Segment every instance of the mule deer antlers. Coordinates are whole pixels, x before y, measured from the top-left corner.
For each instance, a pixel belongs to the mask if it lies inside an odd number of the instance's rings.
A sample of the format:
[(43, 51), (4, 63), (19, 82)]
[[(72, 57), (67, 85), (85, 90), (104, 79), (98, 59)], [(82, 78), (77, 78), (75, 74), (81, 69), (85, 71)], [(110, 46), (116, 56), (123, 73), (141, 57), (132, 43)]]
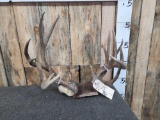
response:
[[(93, 87), (93, 82), (97, 79), (101, 80), (103, 83), (108, 84), (113, 84), (117, 79), (120, 73), (121, 69), (126, 69), (126, 64), (124, 64), (122, 48), (123, 40), (119, 48), (117, 49), (115, 36), (113, 31), (114, 41), (114, 52), (113, 56), (109, 56), (110, 50), (110, 42), (111, 44), (110, 35), (109, 37), (109, 41), (107, 46), (107, 50), (103, 45), (103, 49), (105, 54), (105, 62), (104, 66), (100, 67), (95, 74), (93, 71), (92, 67), (91, 65), (92, 76), (92, 80), (89, 81), (84, 83), (78, 83), (74, 82), (74, 79), (71, 72), (67, 73), (70, 77), (69, 76), (70, 79), (68, 83), (65, 79), (66, 78), (61, 77), (61, 72), (57, 74), (52, 68), (46, 58), (46, 48), (49, 40), (57, 22), (59, 18), (59, 15), (57, 18), (54, 22), (49, 31), (48, 35), (45, 38), (43, 34), (44, 33), (43, 24), (44, 12), (41, 16), (39, 25), (38, 27), (34, 27), (35, 36), (36, 40), (35, 50), (36, 58), (32, 59), (30, 57), (28, 51), (28, 47), (31, 40), (28, 41), (25, 46), (24, 53), (27, 60), (30, 65), (34, 67), (37, 67), (40, 74), (41, 84), (41, 88), (44, 89), (49, 88), (47, 87), (53, 83), (55, 83), (59, 85), (59, 87), (58, 88), (60, 92), (65, 94), (69, 96), (78, 97), (84, 97), (89, 96), (98, 95), (98, 93)], [(116, 76), (111, 80), (106, 82), (101, 79), (107, 72), (108, 69), (112, 69), (114, 68), (118, 68), (118, 70)], [(47, 78), (44, 73), (43, 70), (47, 71), (49, 73), (49, 77)], [(117, 59), (117, 54), (120, 53), (120, 60)], [(41, 60), (42, 62), (39, 61)]]

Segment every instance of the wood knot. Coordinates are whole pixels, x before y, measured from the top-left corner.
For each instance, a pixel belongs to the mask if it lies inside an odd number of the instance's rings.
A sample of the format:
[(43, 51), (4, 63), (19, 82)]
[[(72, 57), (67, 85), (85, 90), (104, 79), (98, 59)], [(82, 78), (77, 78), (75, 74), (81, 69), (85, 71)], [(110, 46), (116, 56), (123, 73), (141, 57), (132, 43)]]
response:
[(36, 26), (35, 25), (33, 29), (35, 33), (38, 33), (39, 32), (39, 28)]

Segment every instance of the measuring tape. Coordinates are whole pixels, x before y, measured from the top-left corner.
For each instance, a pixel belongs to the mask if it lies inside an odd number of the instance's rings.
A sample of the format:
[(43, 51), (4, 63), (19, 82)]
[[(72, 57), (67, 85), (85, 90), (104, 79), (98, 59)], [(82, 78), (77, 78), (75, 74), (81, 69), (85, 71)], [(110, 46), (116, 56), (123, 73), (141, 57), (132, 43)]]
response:
[[(121, 42), (123, 38), (123, 44), (122, 48), (124, 56), (124, 60), (127, 65), (128, 53), (129, 46), (130, 30), (131, 20), (132, 8), (133, 0), (118, 0), (118, 6), (116, 26), (116, 33), (117, 47), (119, 47), (121, 43)], [(121, 72), (118, 79), (117, 80), (114, 84), (115, 87), (118, 91), (124, 98), (125, 94), (126, 76), (126, 70), (121, 70)], [(118, 69), (115, 68), (114, 70), (114, 74), (115, 76)], [(120, 58), (119, 54), (117, 57)]]

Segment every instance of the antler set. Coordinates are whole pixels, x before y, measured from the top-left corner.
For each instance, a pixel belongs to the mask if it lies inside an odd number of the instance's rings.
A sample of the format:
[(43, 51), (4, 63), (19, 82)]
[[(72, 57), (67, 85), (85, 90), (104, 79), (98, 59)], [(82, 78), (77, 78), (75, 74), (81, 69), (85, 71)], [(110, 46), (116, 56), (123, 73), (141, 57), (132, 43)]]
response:
[[(116, 41), (116, 40), (114, 32), (113, 31), (114, 45), (113, 56), (109, 56), (110, 50), (110, 43), (111, 43), (109, 34), (109, 41), (107, 46), (107, 50), (103, 45), (103, 49), (105, 54), (105, 62), (104, 66), (100, 67), (95, 74), (93, 71), (92, 67), (91, 65), (92, 76), (92, 80), (89, 81), (84, 83), (76, 83), (73, 78), (71, 72), (68, 73), (70, 79), (68, 83), (61, 75), (61, 72), (57, 74), (52, 68), (48, 61), (47, 62), (46, 48), (53, 31), (57, 22), (59, 18), (59, 15), (57, 18), (54, 22), (49, 31), (48, 35), (45, 38), (44, 35), (44, 28), (43, 24), (44, 12), (41, 16), (39, 26), (34, 27), (35, 36), (36, 40), (35, 50), (36, 58), (32, 59), (30, 57), (28, 51), (28, 47), (31, 40), (29, 40), (26, 44), (24, 51), (25, 56), (29, 64), (34, 67), (37, 67), (40, 74), (41, 84), (41, 88), (43, 89), (47, 89), (50, 85), (54, 83), (58, 84), (58, 88), (60, 92), (65, 94), (68, 96), (72, 96), (76, 98), (84, 97), (89, 96), (98, 95), (98, 93), (93, 87), (93, 82), (97, 79), (101, 80), (103, 83), (108, 84), (113, 84), (117, 79), (120, 73), (121, 69), (126, 69), (126, 64), (124, 64), (124, 62), (122, 48), (123, 41), (122, 40), (121, 44), (117, 50)], [(102, 81), (103, 76), (106, 74), (109, 69), (113, 69), (114, 68), (119, 68), (115, 77), (109, 81)], [(47, 78), (44, 73), (43, 70), (47, 71), (49, 73), (49, 77)], [(120, 53), (120, 60), (117, 59), (117, 54)], [(39, 62), (42, 61), (41, 63)]]

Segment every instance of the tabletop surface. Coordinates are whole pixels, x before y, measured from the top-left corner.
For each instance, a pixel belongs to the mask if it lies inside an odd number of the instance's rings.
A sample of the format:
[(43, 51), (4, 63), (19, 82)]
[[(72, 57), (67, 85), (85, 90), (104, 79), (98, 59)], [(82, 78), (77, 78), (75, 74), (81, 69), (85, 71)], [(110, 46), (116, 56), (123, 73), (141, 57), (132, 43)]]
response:
[(0, 88), (0, 120), (54, 120), (137, 120), (137, 118), (126, 103), (124, 101), (117, 91), (115, 93), (112, 100), (109, 99), (101, 95), (92, 97), (88, 97), (79, 99), (75, 99), (71, 97), (67, 97), (67, 96), (58, 92), (57, 87), (53, 86), (46, 90), (41, 90), (39, 86), (26, 86), (24, 87), (12, 87)]

